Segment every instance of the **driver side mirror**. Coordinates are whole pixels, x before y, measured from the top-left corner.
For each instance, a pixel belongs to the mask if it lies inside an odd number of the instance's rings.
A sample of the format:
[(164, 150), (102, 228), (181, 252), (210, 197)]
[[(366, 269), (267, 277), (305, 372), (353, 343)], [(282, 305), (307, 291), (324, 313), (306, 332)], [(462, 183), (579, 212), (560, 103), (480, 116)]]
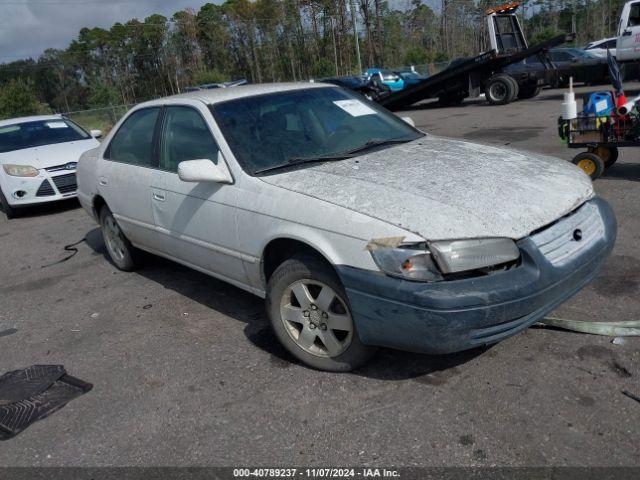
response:
[(226, 184), (233, 184), (233, 179), (228, 169), (221, 153), (219, 151), (218, 156), (218, 163), (216, 164), (210, 159), (187, 160), (179, 163), (178, 168), (178, 175), (181, 180), (185, 182), (210, 182)]
[(91, 129), (90, 132), (91, 137), (98, 139), (98, 138), (102, 138), (103, 134), (102, 130), (98, 129)]

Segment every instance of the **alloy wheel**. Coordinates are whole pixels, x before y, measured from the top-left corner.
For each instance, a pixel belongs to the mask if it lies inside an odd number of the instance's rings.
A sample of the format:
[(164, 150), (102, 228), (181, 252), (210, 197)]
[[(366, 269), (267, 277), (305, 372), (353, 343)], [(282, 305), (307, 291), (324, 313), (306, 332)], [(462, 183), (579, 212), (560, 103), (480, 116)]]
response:
[(124, 238), (122, 233), (114, 218), (110, 215), (107, 215), (104, 220), (103, 229), (104, 227), (106, 245), (110, 253), (115, 260), (122, 261), (125, 256), (125, 249)]
[(351, 343), (354, 331), (352, 318), (345, 300), (330, 287), (324, 283), (314, 280), (304, 279), (294, 282), (285, 289), (280, 306), (280, 316), (286, 331), (296, 344), (307, 353), (321, 357), (336, 357), (345, 351)]

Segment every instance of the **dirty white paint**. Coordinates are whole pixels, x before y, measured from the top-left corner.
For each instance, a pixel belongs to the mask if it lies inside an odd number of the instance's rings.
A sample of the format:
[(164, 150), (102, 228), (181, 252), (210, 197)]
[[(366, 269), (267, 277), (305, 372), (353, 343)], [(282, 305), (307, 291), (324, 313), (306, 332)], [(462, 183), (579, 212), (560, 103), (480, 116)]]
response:
[(261, 177), (268, 183), (311, 196), (393, 224), (430, 240), (488, 237), (505, 237), (519, 239), (569, 213), (594, 195), (591, 180), (571, 163), (555, 158), (428, 135), (418, 140), (347, 160), (302, 166), (297, 170)]

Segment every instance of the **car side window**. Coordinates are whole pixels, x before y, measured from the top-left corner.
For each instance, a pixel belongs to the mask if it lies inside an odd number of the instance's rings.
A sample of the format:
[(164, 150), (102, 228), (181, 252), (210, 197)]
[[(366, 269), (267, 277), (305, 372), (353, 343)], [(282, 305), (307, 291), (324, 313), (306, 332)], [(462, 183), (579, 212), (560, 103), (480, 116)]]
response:
[(640, 25), (640, 3), (635, 3), (631, 6), (629, 15), (628, 24), (629, 27), (636, 26)]
[(106, 158), (117, 161), (134, 165), (149, 167), (153, 167), (153, 141), (155, 126), (160, 112), (160, 108), (147, 108), (132, 113), (119, 128), (109, 146)]
[(162, 136), (160, 152), (160, 168), (172, 172), (177, 172), (179, 162), (188, 160), (208, 159), (217, 164), (219, 149), (205, 121), (198, 111), (190, 107), (176, 106), (169, 106), (166, 110), (162, 131)]

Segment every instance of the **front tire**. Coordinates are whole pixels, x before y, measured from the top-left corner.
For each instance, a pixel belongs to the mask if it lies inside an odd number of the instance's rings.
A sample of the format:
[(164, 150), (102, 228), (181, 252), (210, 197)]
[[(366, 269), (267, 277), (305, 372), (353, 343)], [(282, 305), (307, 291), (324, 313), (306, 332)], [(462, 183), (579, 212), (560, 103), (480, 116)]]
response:
[(324, 263), (313, 257), (304, 255), (292, 257), (281, 264), (275, 271), (269, 280), (267, 288), (267, 310), (274, 332), (284, 347), (294, 356), (305, 364), (315, 369), (338, 372), (350, 371), (364, 364), (377, 348), (365, 345), (359, 339), (346, 293), (335, 273)]
[(105, 206), (100, 210), (100, 223), (104, 241), (110, 259), (118, 269), (125, 271), (131, 271), (135, 269), (137, 265), (136, 261), (137, 255), (137, 251), (123, 233), (109, 208)]

